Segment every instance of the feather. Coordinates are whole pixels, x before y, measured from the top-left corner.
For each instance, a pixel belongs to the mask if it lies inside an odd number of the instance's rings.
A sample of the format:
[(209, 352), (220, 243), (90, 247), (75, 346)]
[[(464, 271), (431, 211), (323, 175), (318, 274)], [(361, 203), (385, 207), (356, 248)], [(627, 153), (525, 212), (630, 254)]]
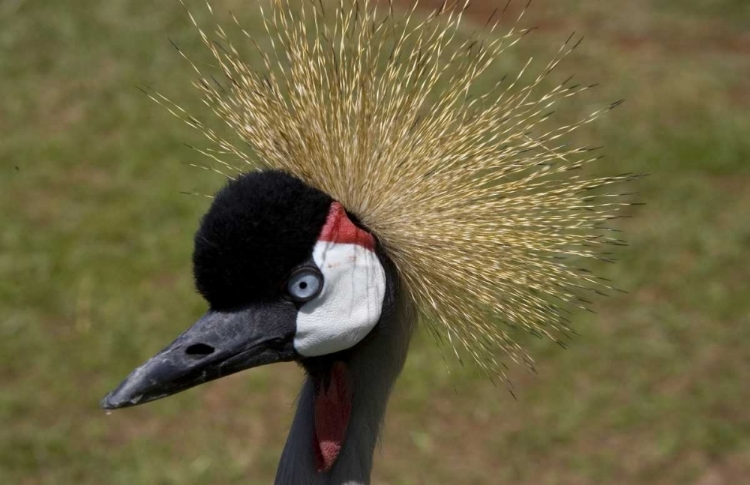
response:
[[(243, 43), (258, 50), (261, 61), (253, 64), (241, 55), (238, 42), (219, 25), (213, 38), (190, 16), (221, 74), (221, 82), (191, 61), (199, 77), (195, 84), (207, 106), (238, 135), (239, 142), (225, 137), (158, 94), (151, 96), (208, 137), (214, 147), (204, 152), (220, 173), (239, 173), (256, 168), (285, 170), (337, 200), (375, 234), (398, 269), (408, 295), (435, 336), (459, 351), (464, 348), (486, 372), (504, 375), (504, 358), (532, 365), (532, 360), (512, 336), (517, 327), (558, 341), (569, 332), (567, 314), (576, 307), (586, 308), (589, 297), (613, 289), (607, 281), (580, 267), (590, 260), (604, 259), (605, 248), (621, 241), (611, 238), (606, 226), (628, 203), (614, 188), (635, 178), (633, 174), (594, 177), (585, 168), (600, 158), (591, 147), (568, 145), (565, 140), (576, 129), (591, 122), (618, 103), (604, 107), (571, 124), (551, 126), (550, 114), (558, 102), (587, 90), (592, 86), (569, 86), (567, 81), (548, 88), (547, 77), (577, 45), (572, 36), (537, 74), (532, 74), (531, 59), (517, 74), (487, 88), (481, 80), (500, 58), (530, 31), (519, 27), (520, 16), (506, 34), (497, 35), (498, 19), (474, 35), (464, 33), (462, 19), (467, 4), (445, 5), (425, 16), (415, 7), (402, 14), (369, 0), (331, 3), (319, 0), (297, 4), (290, 0), (274, 0), (270, 8), (259, 7), (270, 44), (267, 50), (234, 20)], [(225, 160), (232, 158), (245, 162), (238, 168)]]

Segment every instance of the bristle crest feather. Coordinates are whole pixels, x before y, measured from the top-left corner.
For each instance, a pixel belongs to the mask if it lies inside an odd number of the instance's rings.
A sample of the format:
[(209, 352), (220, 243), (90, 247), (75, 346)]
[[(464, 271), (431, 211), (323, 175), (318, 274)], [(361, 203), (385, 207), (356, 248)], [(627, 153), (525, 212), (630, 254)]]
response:
[[(410, 298), (414, 300), (438, 340), (445, 340), (455, 349), (464, 348), (488, 373), (505, 375), (504, 356), (533, 367), (533, 362), (513, 337), (514, 327), (557, 341), (569, 334), (567, 308), (588, 308), (588, 295), (614, 290), (608, 281), (579, 269), (580, 260), (606, 259), (602, 250), (621, 241), (606, 236), (606, 224), (630, 204), (608, 189), (637, 177), (631, 174), (594, 178), (581, 169), (599, 159), (590, 147), (570, 147), (562, 141), (572, 132), (614, 107), (609, 105), (572, 124), (547, 128), (545, 124), (557, 103), (594, 86), (567, 86), (570, 79), (542, 92), (542, 83), (579, 44), (572, 35), (530, 82), (531, 58), (517, 73), (482, 91), (476, 82), (500, 56), (532, 30), (518, 28), (524, 10), (505, 36), (494, 34), (504, 11), (494, 13), (484, 32), (466, 36), (460, 29), (467, 2), (443, 5), (425, 17), (418, 14), (416, 1), (403, 16), (370, 0), (343, 2), (273, 0), (270, 8), (260, 6), (271, 49), (263, 50), (232, 13), (233, 23), (260, 56), (259, 68), (245, 61), (221, 25), (211, 40), (188, 9), (190, 18), (226, 81), (223, 86), (180, 52), (200, 76), (195, 85), (207, 106), (238, 135), (239, 143), (224, 137), (159, 94), (148, 95), (204, 134), (215, 148), (201, 151), (225, 177), (254, 167), (284, 169), (338, 200), (376, 234), (400, 272)], [(236, 167), (225, 161), (228, 156), (246, 162), (248, 167)]]

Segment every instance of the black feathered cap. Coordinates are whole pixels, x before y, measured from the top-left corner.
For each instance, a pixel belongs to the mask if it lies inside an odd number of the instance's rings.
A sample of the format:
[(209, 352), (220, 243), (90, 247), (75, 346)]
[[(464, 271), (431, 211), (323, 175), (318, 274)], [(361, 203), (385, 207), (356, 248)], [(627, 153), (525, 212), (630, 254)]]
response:
[(193, 264), (196, 287), (214, 310), (224, 310), (278, 297), (285, 280), (291, 270), (309, 258), (326, 219), (333, 198), (283, 171), (270, 170), (247, 173), (230, 182), (216, 194), (212, 206), (202, 219), (195, 237)]

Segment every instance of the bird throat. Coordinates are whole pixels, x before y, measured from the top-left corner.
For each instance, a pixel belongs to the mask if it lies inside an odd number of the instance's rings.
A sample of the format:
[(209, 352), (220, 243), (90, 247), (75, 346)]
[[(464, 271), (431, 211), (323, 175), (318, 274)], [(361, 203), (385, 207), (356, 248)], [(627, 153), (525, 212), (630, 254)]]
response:
[(314, 398), (314, 425), (313, 441), (316, 467), (318, 472), (323, 473), (330, 471), (337, 459), (343, 447), (350, 419), (352, 407), (352, 391), (351, 378), (348, 367), (343, 361), (336, 361), (325, 366), (312, 375), (315, 387)]

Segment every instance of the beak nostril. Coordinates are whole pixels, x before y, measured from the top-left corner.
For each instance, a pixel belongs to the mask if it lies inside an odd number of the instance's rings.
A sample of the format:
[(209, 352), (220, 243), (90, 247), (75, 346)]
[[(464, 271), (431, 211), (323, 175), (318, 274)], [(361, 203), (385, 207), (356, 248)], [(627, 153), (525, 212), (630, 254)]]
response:
[(212, 346), (202, 343), (199, 343), (188, 346), (184, 352), (189, 355), (194, 356), (200, 357), (212, 354), (215, 350)]

